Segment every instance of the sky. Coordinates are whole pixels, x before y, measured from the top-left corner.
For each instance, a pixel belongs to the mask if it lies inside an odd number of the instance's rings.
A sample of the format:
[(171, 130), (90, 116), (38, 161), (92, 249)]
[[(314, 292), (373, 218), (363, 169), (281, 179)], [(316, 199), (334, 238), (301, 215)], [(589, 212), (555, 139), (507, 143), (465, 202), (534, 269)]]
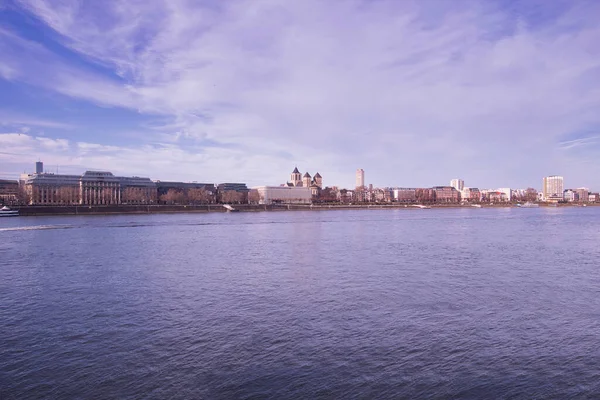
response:
[(326, 186), (354, 187), (355, 169), (364, 168), (366, 183), (377, 186), (424, 187), (449, 184), (451, 178), (463, 178), (466, 186), (485, 188), (540, 188), (543, 175), (563, 175), (566, 187), (600, 187), (600, 1), (547, 0), (307, 0), (297, 1), (253, 0), (114, 0), (92, 1), (64, 0), (0, 0), (0, 179), (34, 171), (34, 161), (42, 160), (48, 172), (81, 174), (86, 170), (108, 170), (119, 175), (147, 176), (153, 179), (207, 182), (246, 182), (249, 186), (283, 184), (296, 165), (301, 172), (320, 173)]

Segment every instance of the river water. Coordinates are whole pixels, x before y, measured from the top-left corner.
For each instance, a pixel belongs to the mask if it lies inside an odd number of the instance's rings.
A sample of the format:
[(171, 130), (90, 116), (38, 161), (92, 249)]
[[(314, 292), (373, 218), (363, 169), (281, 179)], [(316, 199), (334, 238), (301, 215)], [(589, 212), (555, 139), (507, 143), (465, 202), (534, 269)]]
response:
[(4, 218), (0, 220), (0, 399), (145, 399), (450, 398), (480, 399), (503, 398), (596, 398), (600, 393), (600, 207), (579, 208), (380, 210)]

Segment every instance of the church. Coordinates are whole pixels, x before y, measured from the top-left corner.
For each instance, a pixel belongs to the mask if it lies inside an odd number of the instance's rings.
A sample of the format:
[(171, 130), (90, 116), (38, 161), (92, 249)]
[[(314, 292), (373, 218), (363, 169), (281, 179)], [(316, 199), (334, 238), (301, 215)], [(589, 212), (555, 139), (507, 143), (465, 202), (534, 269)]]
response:
[(299, 171), (297, 167), (296, 167), (291, 174), (290, 178), (290, 182), (286, 182), (286, 186), (291, 187), (310, 187), (312, 196), (318, 196), (322, 187), (322, 179), (321, 175), (317, 172), (313, 178), (307, 171), (303, 176)]

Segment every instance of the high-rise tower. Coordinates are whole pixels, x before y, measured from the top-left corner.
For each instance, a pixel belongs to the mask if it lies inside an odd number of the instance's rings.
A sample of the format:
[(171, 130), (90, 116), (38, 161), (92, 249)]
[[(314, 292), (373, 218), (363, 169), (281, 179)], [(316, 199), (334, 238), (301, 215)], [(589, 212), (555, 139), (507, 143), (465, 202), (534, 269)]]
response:
[(361, 169), (357, 169), (356, 174), (356, 187), (358, 188), (362, 188), (365, 186), (364, 171), (362, 168)]

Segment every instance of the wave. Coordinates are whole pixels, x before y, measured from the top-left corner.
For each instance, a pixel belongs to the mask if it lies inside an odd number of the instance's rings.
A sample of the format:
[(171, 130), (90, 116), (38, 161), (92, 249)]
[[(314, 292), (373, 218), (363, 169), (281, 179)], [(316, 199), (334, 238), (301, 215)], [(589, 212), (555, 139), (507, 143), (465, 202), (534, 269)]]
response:
[(74, 228), (74, 226), (68, 225), (40, 225), (36, 226), (28, 226), (14, 227), (0, 228), (0, 232), (18, 231), (41, 230), (64, 229), (69, 229)]

